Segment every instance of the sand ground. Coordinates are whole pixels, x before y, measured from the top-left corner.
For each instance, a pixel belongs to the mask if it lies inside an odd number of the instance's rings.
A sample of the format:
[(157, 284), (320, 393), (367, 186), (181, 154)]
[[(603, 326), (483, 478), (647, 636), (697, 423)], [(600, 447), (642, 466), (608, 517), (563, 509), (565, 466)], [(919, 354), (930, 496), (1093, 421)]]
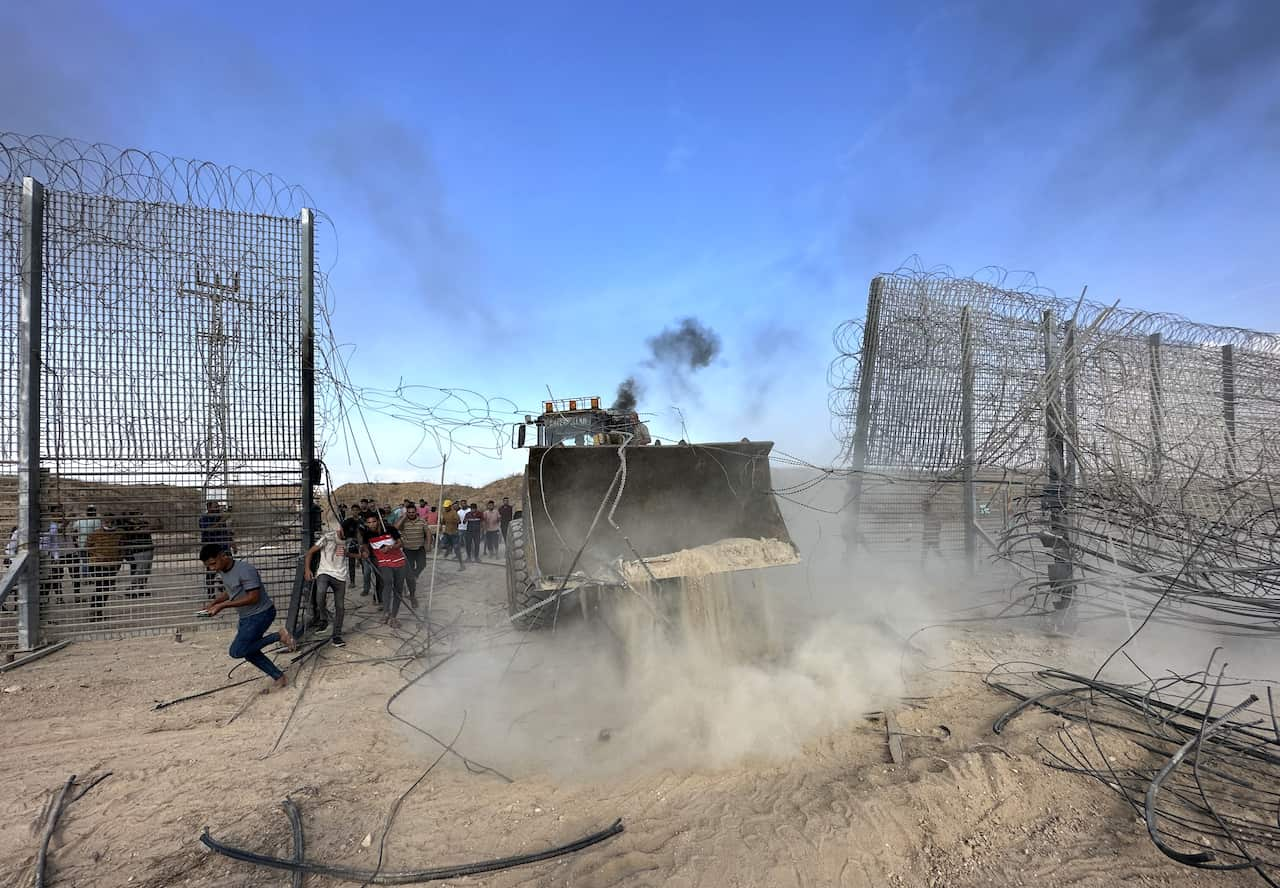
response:
[[(429, 662), (454, 655), (397, 701), (396, 712), (447, 741), (464, 724), (456, 749), (512, 778), (474, 772), (447, 754), (404, 801), (386, 843), (384, 869), (406, 870), (499, 857), (569, 841), (623, 818), (625, 833), (567, 858), (446, 884), (497, 886), (974, 886), (1247, 885), (1251, 876), (1207, 873), (1179, 866), (1158, 854), (1130, 810), (1098, 784), (1045, 767), (1035, 741), (1058, 727), (1050, 715), (1028, 713), (996, 737), (989, 724), (1009, 702), (983, 687), (975, 670), (911, 677), (909, 687), (923, 702), (895, 705), (908, 762), (891, 764), (881, 721), (859, 716), (825, 728), (785, 755), (751, 753), (712, 765), (696, 755), (647, 754), (644, 731), (626, 723), (626, 700), (587, 656), (576, 667), (574, 646), (594, 643), (585, 627), (525, 636), (506, 627), (503, 571), (495, 566), (474, 566), (464, 573), (444, 568), (431, 613), (440, 626)], [(230, 628), (185, 637), (83, 642), (0, 677), (0, 883), (28, 884), (42, 810), (69, 775), (113, 774), (67, 809), (51, 847), (50, 884), (62, 886), (286, 886), (288, 874), (235, 862), (206, 851), (197, 841), (203, 829), (242, 847), (288, 856), (289, 829), (278, 803), (288, 795), (303, 809), (309, 859), (372, 869), (388, 809), (442, 751), (440, 746), (389, 718), (386, 702), (423, 664), (355, 662), (404, 652), (414, 623), (398, 634), (381, 626), (369, 599), (354, 597), (345, 649), (329, 648), (294, 670), (291, 690), (263, 696), (257, 682), (154, 712), (154, 703), (225, 683)], [(946, 643), (956, 663), (1020, 656), (1052, 660), (1052, 643), (1043, 638), (974, 632)], [(595, 693), (598, 701), (585, 710), (573, 700)], [(309, 875), (308, 886), (338, 883)]]

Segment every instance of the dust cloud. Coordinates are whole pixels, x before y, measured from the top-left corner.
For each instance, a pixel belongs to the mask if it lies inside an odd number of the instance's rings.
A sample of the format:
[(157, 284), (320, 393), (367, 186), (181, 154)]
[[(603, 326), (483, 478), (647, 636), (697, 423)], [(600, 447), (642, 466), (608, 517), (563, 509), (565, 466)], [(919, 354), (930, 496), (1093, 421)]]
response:
[[(609, 620), (583, 620), (576, 598), (566, 598), (553, 628), (521, 633), (494, 619), (490, 632), (458, 644), (459, 654), (411, 695), (412, 719), (450, 737), (466, 712), (466, 727), (460, 746), (468, 756), (518, 777), (539, 773), (586, 779), (666, 770), (721, 769), (784, 762), (821, 738), (861, 720), (866, 713), (890, 706), (904, 691), (904, 636), (936, 615), (937, 574), (928, 580), (916, 565), (846, 564), (839, 516), (810, 511), (807, 504), (786, 507), (786, 519), (804, 559), (799, 565), (731, 574), (713, 574), (663, 586), (663, 599), (656, 608), (640, 591), (611, 593)], [(830, 485), (811, 497), (842, 499), (844, 491)], [(943, 633), (934, 633), (930, 643), (942, 644)]]

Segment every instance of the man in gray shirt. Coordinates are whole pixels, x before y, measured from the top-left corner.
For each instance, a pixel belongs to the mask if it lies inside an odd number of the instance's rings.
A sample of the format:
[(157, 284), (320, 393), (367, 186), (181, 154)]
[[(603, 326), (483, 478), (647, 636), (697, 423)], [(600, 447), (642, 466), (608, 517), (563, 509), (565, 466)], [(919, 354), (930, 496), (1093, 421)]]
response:
[(237, 634), (229, 649), (229, 656), (247, 660), (273, 679), (276, 689), (287, 686), (287, 678), (261, 650), (279, 641), (292, 651), (297, 649), (297, 642), (284, 626), (276, 633), (265, 634), (275, 620), (276, 610), (255, 567), (246, 561), (234, 559), (224, 543), (208, 543), (201, 547), (200, 558), (208, 571), (216, 573), (224, 588), (204, 610), (211, 617), (228, 608), (236, 608), (238, 615)]

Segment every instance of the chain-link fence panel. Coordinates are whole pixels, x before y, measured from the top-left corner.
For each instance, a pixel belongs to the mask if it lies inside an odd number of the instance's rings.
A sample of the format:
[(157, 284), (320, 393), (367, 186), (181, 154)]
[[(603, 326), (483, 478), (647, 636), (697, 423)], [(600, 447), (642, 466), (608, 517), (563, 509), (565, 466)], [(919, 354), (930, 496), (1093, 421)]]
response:
[[(0, 518), (11, 528), (16, 502), (19, 343), (16, 336), (21, 256), (19, 207), (22, 175), (45, 179), (43, 207), (38, 581), (42, 640), (169, 631), (197, 624), (195, 614), (219, 588), (197, 558), (202, 543), (222, 543), (257, 567), (283, 615), (294, 578), (302, 535), (302, 342), (303, 239), (312, 233), (298, 218), (279, 214), (301, 193), (283, 188), (266, 176), (154, 155), (0, 134), (2, 223), (0, 313), (4, 320), (0, 361)], [(14, 645), (16, 614), (12, 595), (0, 613), (0, 648)]]

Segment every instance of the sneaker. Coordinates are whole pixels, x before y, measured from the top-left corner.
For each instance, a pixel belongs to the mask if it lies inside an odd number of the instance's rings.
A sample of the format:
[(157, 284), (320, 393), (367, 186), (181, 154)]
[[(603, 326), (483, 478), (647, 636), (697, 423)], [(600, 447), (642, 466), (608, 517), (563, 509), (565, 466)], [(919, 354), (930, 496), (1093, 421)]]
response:
[(333, 636), (331, 643), (336, 647), (345, 647), (346, 644), (344, 640), (341, 636)]

